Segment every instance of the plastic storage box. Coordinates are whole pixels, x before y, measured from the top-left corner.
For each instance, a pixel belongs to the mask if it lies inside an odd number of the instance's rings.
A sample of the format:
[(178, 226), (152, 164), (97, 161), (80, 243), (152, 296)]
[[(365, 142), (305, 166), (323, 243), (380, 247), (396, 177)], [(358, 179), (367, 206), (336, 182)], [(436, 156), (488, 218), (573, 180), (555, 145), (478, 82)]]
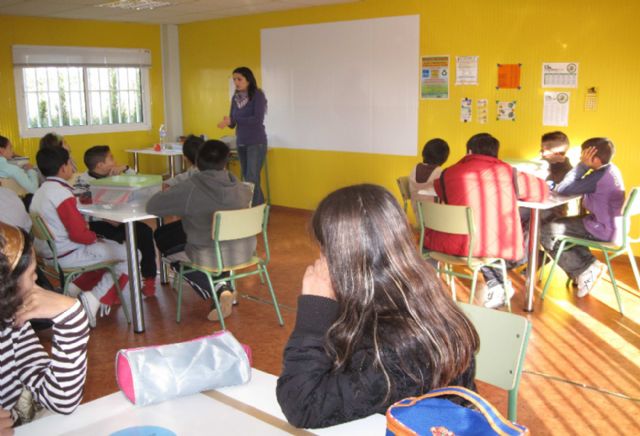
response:
[(162, 177), (159, 175), (120, 175), (100, 179), (92, 180), (90, 184), (91, 199), (93, 204), (100, 205), (106, 208), (144, 208), (150, 197), (161, 190), (162, 184)]

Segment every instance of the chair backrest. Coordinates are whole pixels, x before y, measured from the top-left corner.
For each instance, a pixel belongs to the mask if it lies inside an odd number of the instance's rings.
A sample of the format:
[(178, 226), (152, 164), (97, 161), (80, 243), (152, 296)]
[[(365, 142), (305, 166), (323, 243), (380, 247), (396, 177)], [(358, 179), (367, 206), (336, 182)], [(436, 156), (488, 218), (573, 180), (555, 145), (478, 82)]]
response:
[(509, 391), (518, 387), (523, 367), (531, 325), (527, 319), (518, 315), (459, 302), (458, 304), (475, 327), (480, 339), (480, 349), (476, 356), (476, 378), (483, 381)]
[(41, 240), (45, 241), (51, 250), (53, 259), (52, 260), (54, 266), (57, 271), (58, 267), (58, 263), (57, 252), (56, 248), (55, 241), (51, 232), (46, 223), (39, 214), (35, 213), (30, 214), (33, 224), (31, 230), (35, 238)]
[(255, 207), (245, 209), (221, 211), (216, 212), (213, 217), (212, 234), (212, 239), (220, 242), (245, 238), (259, 234), (263, 231), (264, 224), (268, 209), (265, 203)]
[(419, 217), (424, 228), (446, 233), (470, 236), (474, 234), (473, 215), (470, 206), (451, 205), (432, 202), (418, 201)]
[(623, 211), (623, 230), (622, 237), (626, 239), (631, 227), (631, 217), (635, 216), (640, 214), (640, 187), (633, 187), (630, 192), (625, 204)]
[(28, 194), (28, 191), (26, 190), (12, 178), (0, 178), (0, 186), (4, 187), (11, 190), (15, 192), (18, 196), (23, 197)]
[(397, 177), (397, 182), (403, 201), (403, 208), (406, 213), (408, 204), (411, 199), (409, 184), (409, 176)]

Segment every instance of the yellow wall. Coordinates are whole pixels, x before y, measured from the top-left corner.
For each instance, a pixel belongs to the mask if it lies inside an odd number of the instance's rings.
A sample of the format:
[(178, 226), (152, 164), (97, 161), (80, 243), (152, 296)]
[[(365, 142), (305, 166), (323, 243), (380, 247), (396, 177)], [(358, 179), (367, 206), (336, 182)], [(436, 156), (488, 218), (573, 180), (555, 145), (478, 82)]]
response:
[[(161, 63), (160, 29), (158, 25), (127, 24), (80, 20), (45, 19), (9, 16), (0, 16), (0, 134), (9, 138), (15, 146), (17, 152), (34, 158), (38, 148), (38, 138), (21, 139), (19, 135), (15, 98), (15, 91), (12, 62), (12, 44), (43, 45), (80, 46), (131, 48), (146, 48), (151, 50), (152, 64), (150, 71), (150, 82), (152, 127), (150, 131), (146, 131), (83, 135), (70, 135), (66, 138), (72, 149), (72, 158), (83, 168), (82, 158), (85, 150), (95, 144), (109, 144), (118, 162), (126, 162), (131, 159), (123, 149), (149, 146), (158, 140), (158, 130), (163, 118), (162, 70)], [(141, 170), (151, 171), (165, 163), (141, 159)]]
[[(540, 134), (553, 129), (542, 125), (541, 63), (546, 62), (580, 62), (579, 88), (571, 91), (569, 127), (564, 129), (575, 146), (592, 136), (610, 136), (619, 148), (615, 160), (622, 170), (627, 186), (640, 185), (640, 173), (634, 168), (640, 161), (636, 152), (640, 137), (637, 105), (640, 100), (640, 57), (636, 55), (640, 32), (637, 19), (640, 15), (640, 3), (621, 0), (606, 2), (591, 0), (548, 0), (509, 2), (499, 0), (440, 2), (429, 0), (364, 0), (356, 3), (193, 23), (180, 26), (180, 47), (184, 120), (185, 131), (216, 137), (231, 132), (218, 130), (215, 125), (228, 110), (228, 79), (233, 68), (242, 65), (251, 67), (260, 79), (260, 29), (264, 28), (410, 14), (419, 14), (421, 23), (421, 54), (480, 55), (480, 86), (451, 86), (451, 98), (447, 101), (419, 101), (419, 142), (416, 146), (416, 156), (426, 140), (436, 136), (444, 137), (452, 147), (451, 164), (463, 155), (465, 141), (475, 133), (486, 131), (501, 139), (501, 157), (531, 157), (537, 154)], [(268, 152), (273, 204), (311, 209), (330, 190), (352, 183), (371, 182), (384, 185), (398, 195), (394, 178), (408, 173), (417, 158), (363, 154), (294, 150), (273, 148)], [(518, 101), (516, 122), (495, 121), (495, 104), (490, 105), (489, 122), (483, 126), (474, 121), (466, 125), (459, 121), (460, 100), (465, 97), (478, 99)], [(496, 90), (496, 63), (522, 63), (522, 90)], [(599, 111), (592, 113), (582, 111), (586, 87), (600, 87)], [(418, 78), (416, 78), (416, 98), (418, 98)]]

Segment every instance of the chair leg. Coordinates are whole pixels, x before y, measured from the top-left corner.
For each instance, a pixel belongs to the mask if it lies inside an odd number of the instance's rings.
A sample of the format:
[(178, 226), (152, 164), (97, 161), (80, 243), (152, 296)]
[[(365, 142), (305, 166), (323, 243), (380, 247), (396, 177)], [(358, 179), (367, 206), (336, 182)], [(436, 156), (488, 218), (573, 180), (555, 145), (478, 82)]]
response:
[(623, 310), (621, 298), (619, 292), (614, 274), (613, 269), (611, 265), (609, 256), (607, 252), (605, 250), (604, 254), (606, 262), (609, 272), (614, 291), (618, 305), (619, 309), (621, 315), (624, 315)]
[(473, 304), (474, 298), (475, 298), (475, 294), (477, 282), (477, 278), (479, 270), (480, 269), (476, 268), (473, 271), (472, 281), (471, 286), (470, 293), (469, 304)]
[(634, 276), (636, 281), (637, 289), (639, 292), (640, 290), (640, 274), (638, 268), (635, 257), (631, 248), (628, 244), (627, 248), (627, 252)]
[(544, 300), (553, 276), (555, 269), (560, 257), (564, 250), (565, 244), (566, 241), (563, 240), (558, 248), (556, 255), (553, 260), (546, 282), (541, 295), (541, 300)]
[(182, 295), (183, 287), (183, 277), (184, 269), (181, 263), (179, 270), (177, 273), (177, 277), (174, 277), (174, 283), (177, 278), (177, 286), (178, 296), (177, 307), (176, 322), (180, 324), (181, 316)]
[(109, 267), (108, 270), (111, 276), (122, 306), (128, 324), (131, 324), (131, 319), (128, 307), (123, 295), (122, 290), (119, 285), (118, 278), (113, 268)]
[(212, 298), (214, 302), (221, 326), (221, 330), (225, 330), (225, 324), (223, 314), (221, 309), (220, 304), (211, 275), (207, 273), (207, 276), (212, 294)]
[(259, 270), (264, 273), (269, 290), (273, 301), (274, 306), (280, 326), (283, 326), (284, 324), (279, 307), (275, 293), (273, 289), (272, 285), (266, 266), (259, 266)]
[(508, 420), (512, 422), (516, 422), (517, 416), (517, 399), (518, 389), (514, 388), (508, 392)]

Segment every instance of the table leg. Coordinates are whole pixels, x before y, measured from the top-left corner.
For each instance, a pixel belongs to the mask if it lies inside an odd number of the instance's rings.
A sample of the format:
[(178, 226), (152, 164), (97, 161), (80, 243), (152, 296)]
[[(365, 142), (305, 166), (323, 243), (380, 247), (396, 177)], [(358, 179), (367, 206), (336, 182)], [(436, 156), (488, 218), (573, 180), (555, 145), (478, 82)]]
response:
[(133, 154), (134, 164), (134, 170), (137, 174), (139, 170), (139, 158), (138, 153), (134, 152)]
[[(163, 258), (162, 253), (161, 254), (158, 250), (158, 256), (160, 271), (160, 280), (161, 284), (165, 284), (168, 283), (168, 273), (167, 266), (165, 262), (163, 262)], [(157, 228), (161, 227), (164, 223), (164, 222), (163, 218), (159, 217), (156, 219), (157, 223)]]
[(129, 287), (131, 298), (131, 306), (133, 317), (134, 333), (142, 333), (145, 331), (144, 322), (144, 317), (142, 309), (142, 300), (140, 279), (139, 262), (137, 250), (135, 242), (135, 221), (125, 222), (126, 238), (126, 244), (129, 278)]
[(175, 166), (174, 157), (175, 156), (171, 155), (168, 160), (169, 164), (169, 170), (170, 176), (171, 178), (175, 177)]
[(540, 226), (539, 225), (539, 209), (535, 208), (531, 208), (529, 235), (528, 260), (526, 286), (526, 294), (524, 311), (533, 313), (534, 293), (537, 281), (537, 263), (538, 257), (539, 235)]

